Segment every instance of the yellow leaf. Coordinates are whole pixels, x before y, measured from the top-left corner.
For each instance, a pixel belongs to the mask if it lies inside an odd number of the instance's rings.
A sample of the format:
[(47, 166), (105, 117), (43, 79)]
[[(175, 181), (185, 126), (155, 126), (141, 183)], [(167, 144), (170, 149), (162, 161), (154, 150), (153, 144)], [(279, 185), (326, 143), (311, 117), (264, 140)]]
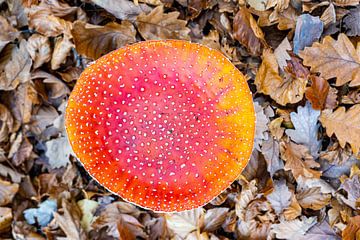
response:
[(347, 112), (344, 107), (340, 107), (334, 112), (331, 110), (327, 109), (323, 111), (319, 119), (322, 124), (326, 129), (327, 136), (331, 136), (334, 132), (339, 141), (341, 147), (344, 148), (346, 143), (350, 143), (352, 150), (356, 155), (359, 152), (360, 144), (359, 138), (360, 134), (360, 104), (353, 105)]
[(337, 86), (341, 86), (350, 81), (350, 86), (355, 86), (360, 85), (360, 56), (351, 42), (345, 34), (340, 34), (337, 41), (329, 36), (325, 37), (322, 43), (314, 43), (312, 47), (308, 47), (299, 54), (304, 61), (304, 64), (311, 67), (311, 72), (319, 72), (324, 79), (337, 78), (336, 83)]

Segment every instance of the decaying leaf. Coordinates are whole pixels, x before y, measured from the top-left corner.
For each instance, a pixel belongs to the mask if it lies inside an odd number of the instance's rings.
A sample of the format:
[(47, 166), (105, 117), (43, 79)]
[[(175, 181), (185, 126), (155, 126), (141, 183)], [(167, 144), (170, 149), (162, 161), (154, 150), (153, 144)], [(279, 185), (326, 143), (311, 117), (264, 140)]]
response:
[(50, 42), (48, 38), (39, 34), (33, 34), (28, 40), (27, 49), (34, 63), (33, 64), (33, 68), (37, 68), (41, 66), (43, 64), (51, 60), (51, 51)]
[(69, 142), (68, 141), (67, 137), (61, 137), (59, 138), (50, 140), (45, 143), (47, 149), (46, 154), (46, 156), (48, 159), (50, 167), (54, 169), (57, 168), (65, 166), (69, 163), (69, 158), (71, 153), (72, 155), (72, 150)]
[(19, 189), (19, 185), (15, 183), (7, 182), (9, 181), (4, 181), (0, 179), (0, 206), (4, 206), (10, 203), (13, 199), (15, 195), (18, 191)]
[(63, 200), (62, 204), (62, 208), (63, 214), (58, 213), (60, 212), (55, 212), (54, 215), (55, 220), (59, 225), (66, 235), (67, 239), (72, 239), (85, 240), (86, 236), (84, 231), (80, 224), (81, 215), (81, 211), (78, 208), (76, 204), (74, 204), (70, 203), (65, 200)]
[(348, 205), (354, 209), (358, 209), (360, 206), (359, 200), (360, 198), (360, 182), (359, 175), (355, 175), (350, 178), (347, 178), (342, 184), (340, 188), (345, 190), (347, 193), (347, 198), (343, 197), (341, 197), (342, 201), (343, 201)]
[(326, 240), (324, 239), (333, 240), (340, 240), (340, 237), (335, 233), (326, 220), (325, 220), (322, 222), (317, 224), (310, 228), (306, 234), (299, 238), (297, 239), (302, 240)]
[(312, 156), (317, 157), (321, 143), (318, 139), (317, 133), (319, 128), (318, 119), (320, 115), (320, 111), (314, 110), (308, 101), (304, 107), (298, 106), (297, 113), (293, 112), (290, 113), (290, 117), (292, 122), (295, 129), (287, 129), (285, 132), (294, 142), (305, 145), (309, 149)]
[(0, 62), (0, 90), (11, 90), (16, 88), (20, 83), (24, 83), (30, 80), (30, 72), (32, 61), (30, 56), (27, 50), (27, 42), (24, 40), (22, 40), (19, 45), (19, 47), (15, 46), (7, 46), (10, 48), (3, 50), (1, 55)]
[(134, 20), (138, 15), (142, 13), (146, 13), (150, 12), (151, 8), (147, 5), (145, 4), (141, 4), (135, 5), (132, 1), (124, 0), (90, 0), (94, 3), (105, 9), (116, 17), (122, 20)]
[(203, 213), (205, 212), (203, 208), (198, 208), (193, 210), (177, 213), (166, 214), (165, 217), (167, 222), (168, 228), (169, 228), (177, 235), (182, 238), (186, 238), (190, 233), (194, 232), (198, 232), (200, 231), (200, 227), (203, 225), (204, 221), (205, 214)]
[(311, 66), (311, 72), (320, 72), (321, 76), (325, 78), (325, 79), (336, 78), (336, 85), (340, 86), (350, 82), (349, 86), (356, 86), (360, 85), (360, 54), (345, 34), (340, 34), (337, 41), (329, 36), (326, 36), (321, 43), (314, 43), (312, 47), (308, 47), (299, 54), (304, 61), (304, 65)]
[(320, 187), (316, 187), (310, 188), (303, 184), (298, 186), (296, 197), (300, 205), (304, 208), (309, 208), (315, 210), (319, 210), (326, 206), (326, 205), (330, 203), (331, 195), (326, 193), (322, 192)]
[(272, 232), (275, 233), (276, 237), (282, 239), (298, 239), (302, 237), (311, 227), (315, 225), (317, 221), (315, 217), (305, 218), (307, 217), (303, 217), (300, 219), (298, 219), (290, 221), (281, 221), (279, 222), (281, 223), (272, 225)]
[(310, 101), (311, 104), (313, 109), (317, 110), (321, 110), (325, 108), (325, 106), (330, 87), (329, 83), (324, 79), (324, 78), (313, 75), (309, 77), (311, 81), (311, 86), (306, 88), (305, 94), (306, 98)]
[(294, 220), (301, 215), (302, 209), (296, 198), (295, 194), (293, 194), (291, 200), (290, 205), (285, 209), (284, 209), (283, 213), (284, 217), (287, 221)]
[(350, 12), (344, 17), (344, 24), (347, 29), (347, 32), (346, 32), (348, 36), (360, 36), (360, 25), (358, 24), (360, 21), (360, 7), (358, 6), (357, 8), (351, 9), (350, 8)]
[(331, 137), (334, 133), (339, 141), (340, 146), (344, 148), (346, 143), (350, 143), (352, 150), (355, 154), (359, 152), (360, 148), (360, 143), (359, 139), (360, 133), (360, 104), (356, 104), (346, 111), (344, 107), (340, 107), (334, 111), (327, 109), (322, 112), (319, 119), (321, 123), (326, 129), (327, 135)]
[(269, 138), (268, 140), (263, 142), (261, 149), (262, 153), (263, 154), (267, 164), (267, 170), (270, 174), (272, 176), (274, 175), (276, 171), (284, 168), (284, 166), (283, 161), (279, 158), (280, 153), (279, 142), (277, 142), (274, 138), (270, 137)]
[(91, 222), (93, 221), (94, 217), (94, 213), (99, 204), (95, 201), (87, 199), (83, 199), (77, 202), (77, 203), (81, 211), (82, 215), (81, 221), (81, 225), (87, 233), (91, 228)]
[(233, 26), (234, 33), (233, 34), (234, 38), (247, 48), (251, 54), (255, 55), (259, 55), (261, 51), (262, 44), (261, 39), (263, 39), (263, 33), (260, 27), (256, 23), (255, 19), (247, 9), (241, 6), (234, 19)]
[(345, 240), (349, 240), (358, 239), (360, 236), (360, 216), (353, 216), (355, 217), (351, 217), (349, 223), (346, 227), (342, 233), (342, 239)]
[(268, 201), (269, 201), (277, 214), (281, 214), (290, 204), (291, 202), (292, 194), (289, 190), (287, 186), (285, 181), (275, 181), (274, 184), (274, 189), (272, 193), (268, 195), (267, 196)]
[(136, 32), (134, 27), (129, 21), (124, 21), (120, 24), (113, 22), (107, 24), (103, 26), (99, 26), (90, 24), (80, 21), (76, 21), (74, 24), (73, 30), (72, 32), (77, 51), (81, 54), (87, 57), (92, 59), (96, 59), (109, 52), (116, 49), (128, 44), (134, 43), (136, 40), (135, 36)]
[(66, 61), (66, 59), (74, 45), (68, 36), (64, 35), (66, 36), (60, 37), (58, 37), (55, 42), (55, 46), (53, 52), (51, 60), (51, 69), (54, 70), (55, 70), (61, 67), (59, 66)]
[(152, 10), (149, 14), (141, 14), (137, 17), (136, 22), (137, 28), (141, 35), (145, 40), (168, 39), (179, 39), (190, 40), (189, 35), (190, 29), (186, 27), (187, 22), (183, 20), (178, 19), (179, 15), (179, 12), (175, 12), (165, 13), (162, 5)]
[[(255, 83), (259, 92), (269, 95), (273, 99), (278, 103), (282, 105), (286, 105), (288, 103), (295, 103), (300, 101), (303, 97), (306, 88), (307, 78), (307, 74), (305, 69), (295, 61), (291, 63), (288, 63), (288, 68), (282, 73), (283, 77), (280, 76), (279, 69), (275, 55), (269, 50), (264, 50), (262, 57), (262, 63), (260, 67), (256, 76)], [(304, 72), (305, 74), (301, 73)]]
[(314, 161), (312, 156), (310, 155), (309, 150), (305, 146), (296, 144), (291, 142), (286, 143), (281, 141), (280, 146), (280, 150), (282, 159), (286, 161), (284, 169), (287, 170), (291, 170), (291, 171), (296, 179), (300, 177), (307, 178), (320, 178), (321, 172), (317, 171), (311, 168), (316, 168), (320, 166), (317, 162)]

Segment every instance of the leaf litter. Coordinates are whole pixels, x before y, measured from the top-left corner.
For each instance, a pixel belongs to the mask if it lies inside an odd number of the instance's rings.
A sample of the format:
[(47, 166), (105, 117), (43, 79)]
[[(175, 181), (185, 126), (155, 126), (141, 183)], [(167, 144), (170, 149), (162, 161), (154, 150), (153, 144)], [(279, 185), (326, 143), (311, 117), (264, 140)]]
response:
[[(360, 172), (359, 168), (360, 108), (360, 7), (359, 0), (316, 1), (312, 0), (246, 0), (194, 1), (172, 0), (93, 0), (81, 1), (61, 0), (25, 1), (3, 0), (0, 9), (0, 168), (0, 234), (2, 238), (29, 239), (268, 239), (360, 239)], [(246, 76), (254, 96), (257, 119), (255, 145), (251, 159), (245, 170), (229, 188), (206, 206), (182, 213), (155, 213), (123, 201), (93, 181), (72, 154), (64, 128), (64, 110), (69, 95), (84, 68), (103, 55), (117, 48), (140, 41), (154, 39), (182, 39), (200, 43), (220, 51), (234, 63)]]

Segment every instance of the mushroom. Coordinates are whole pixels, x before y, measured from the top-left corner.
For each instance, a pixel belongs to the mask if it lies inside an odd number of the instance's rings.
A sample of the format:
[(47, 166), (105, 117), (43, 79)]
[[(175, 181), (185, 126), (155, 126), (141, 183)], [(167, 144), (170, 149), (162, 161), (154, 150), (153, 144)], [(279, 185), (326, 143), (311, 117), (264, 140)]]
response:
[(66, 126), (68, 137), (74, 152), (91, 176), (110, 191), (120, 196), (127, 201), (147, 209), (160, 212), (174, 212), (192, 209), (206, 204), (227, 188), (239, 175), (246, 165), (250, 157), (253, 145), (255, 122), (255, 116), (251, 94), (245, 78), (237, 68), (219, 52), (202, 45), (178, 40), (162, 40), (141, 42), (118, 49), (102, 57), (84, 70), (71, 94), (66, 111)]

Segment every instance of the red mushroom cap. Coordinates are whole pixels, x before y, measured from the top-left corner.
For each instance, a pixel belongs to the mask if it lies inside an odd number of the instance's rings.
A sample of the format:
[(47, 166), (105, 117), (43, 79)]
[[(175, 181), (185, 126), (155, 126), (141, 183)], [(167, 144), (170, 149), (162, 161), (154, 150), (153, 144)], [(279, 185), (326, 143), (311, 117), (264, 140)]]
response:
[(102, 57), (84, 71), (78, 80), (69, 100), (66, 112), (66, 125), (68, 136), (74, 152), (87, 170), (97, 181), (126, 200), (142, 207), (157, 211), (170, 212), (188, 210), (206, 204), (228, 187), (239, 175), (246, 165), (252, 151), (255, 125), (255, 116), (251, 94), (244, 76), (219, 52), (198, 44), (175, 40), (142, 42), (119, 49)]

